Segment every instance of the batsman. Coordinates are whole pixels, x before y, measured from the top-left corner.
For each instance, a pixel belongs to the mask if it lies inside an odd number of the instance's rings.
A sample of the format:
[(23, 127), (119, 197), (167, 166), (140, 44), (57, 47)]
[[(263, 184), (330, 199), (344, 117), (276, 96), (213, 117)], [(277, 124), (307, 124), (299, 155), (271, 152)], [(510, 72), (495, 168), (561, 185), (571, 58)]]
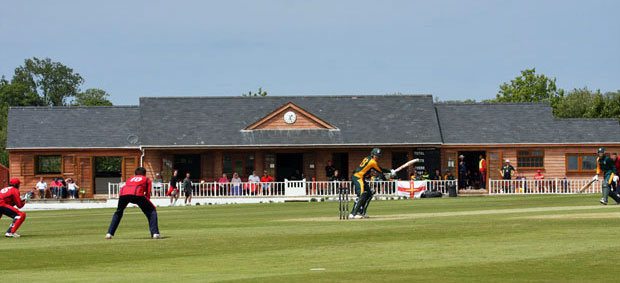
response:
[(615, 175), (616, 170), (615, 163), (610, 157), (605, 155), (605, 147), (598, 148), (597, 168), (597, 172), (593, 179), (593, 180), (598, 181), (600, 173), (603, 173), (602, 194), (603, 194), (600, 203), (607, 206), (608, 197), (610, 197), (620, 204), (620, 197), (616, 193), (611, 190), (611, 182), (618, 182), (618, 176)]
[(389, 172), (395, 174), (395, 170), (391, 170), (380, 168), (377, 162), (381, 155), (381, 149), (377, 148), (373, 148), (369, 156), (363, 159), (359, 166), (354, 172), (352, 178), (352, 182), (358, 199), (355, 203), (351, 212), (348, 218), (359, 219), (369, 216), (366, 215), (366, 209), (374, 194), (369, 185), (365, 180), (365, 177), (371, 173), (371, 169), (377, 170), (380, 175)]

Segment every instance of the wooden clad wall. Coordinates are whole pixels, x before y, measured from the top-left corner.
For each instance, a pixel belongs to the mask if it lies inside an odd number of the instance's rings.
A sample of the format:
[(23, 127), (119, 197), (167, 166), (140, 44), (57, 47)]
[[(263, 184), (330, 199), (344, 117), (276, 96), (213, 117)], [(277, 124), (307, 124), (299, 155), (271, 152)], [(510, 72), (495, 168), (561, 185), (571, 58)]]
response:
[[(81, 188), (86, 191), (85, 197), (93, 197), (94, 193), (94, 180), (93, 159), (97, 156), (119, 156), (135, 160), (123, 166), (124, 171), (130, 169), (132, 176), (139, 160), (140, 152), (138, 149), (127, 149), (75, 150), (66, 149), (68, 150), (9, 150), (9, 172), (11, 178), (15, 177), (23, 181), (19, 191), (22, 193), (32, 190), (41, 176), (48, 184), (54, 178), (73, 178)], [(41, 175), (36, 173), (35, 157), (39, 155), (57, 155), (61, 156), (61, 172), (58, 174), (49, 174)]]

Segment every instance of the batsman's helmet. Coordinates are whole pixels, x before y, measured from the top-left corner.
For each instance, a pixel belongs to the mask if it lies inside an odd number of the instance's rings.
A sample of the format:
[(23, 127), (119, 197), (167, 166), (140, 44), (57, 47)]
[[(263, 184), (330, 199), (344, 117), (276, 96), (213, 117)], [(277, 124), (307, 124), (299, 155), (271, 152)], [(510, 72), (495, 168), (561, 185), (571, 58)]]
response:
[(600, 152), (605, 153), (605, 148), (604, 147), (600, 147), (599, 149), (598, 147), (598, 153), (602, 153)]
[(381, 156), (381, 149), (379, 148), (373, 148), (371, 152), (371, 155)]
[(20, 185), (21, 182), (20, 181), (18, 178), (11, 178), (9, 182), (10, 187), (11, 186)]

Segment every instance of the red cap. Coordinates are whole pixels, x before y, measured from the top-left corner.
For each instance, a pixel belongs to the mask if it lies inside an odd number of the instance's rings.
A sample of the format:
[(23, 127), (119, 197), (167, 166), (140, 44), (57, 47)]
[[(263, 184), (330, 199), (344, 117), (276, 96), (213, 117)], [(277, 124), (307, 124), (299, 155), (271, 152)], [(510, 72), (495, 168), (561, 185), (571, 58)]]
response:
[(539, 169), (538, 168), (537, 173), (541, 173), (541, 170)]
[(9, 185), (19, 185), (21, 183), (19, 179), (20, 178), (11, 178), (9, 182)]

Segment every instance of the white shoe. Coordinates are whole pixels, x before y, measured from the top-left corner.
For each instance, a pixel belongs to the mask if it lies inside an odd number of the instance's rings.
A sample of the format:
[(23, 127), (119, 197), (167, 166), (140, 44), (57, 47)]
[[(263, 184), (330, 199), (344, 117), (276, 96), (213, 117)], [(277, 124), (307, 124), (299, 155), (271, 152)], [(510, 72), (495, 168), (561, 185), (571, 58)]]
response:
[(360, 215), (356, 215), (352, 218), (355, 219), (361, 219), (364, 217)]
[(347, 218), (354, 218), (354, 215), (353, 214), (349, 214), (349, 217)]
[(159, 234), (153, 234), (152, 239), (160, 239), (163, 237)]
[(365, 215), (364, 213), (363, 218), (371, 218), (366, 214)]
[(109, 233), (107, 233), (105, 237), (105, 239), (112, 239), (112, 235)]
[(20, 235), (16, 233), (7, 233), (9, 232), (5, 233), (5, 237), (14, 238), (20, 238)]

